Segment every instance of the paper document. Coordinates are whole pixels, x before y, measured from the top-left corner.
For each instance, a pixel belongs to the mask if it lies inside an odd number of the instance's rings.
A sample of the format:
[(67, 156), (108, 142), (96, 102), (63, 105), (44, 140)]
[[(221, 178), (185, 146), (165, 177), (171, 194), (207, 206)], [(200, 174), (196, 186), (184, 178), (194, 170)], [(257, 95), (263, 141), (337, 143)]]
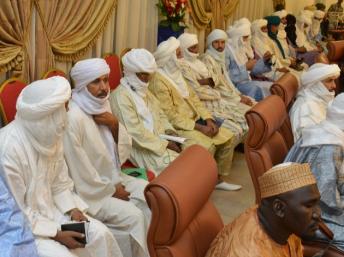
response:
[(172, 141), (182, 144), (185, 142), (186, 138), (174, 136), (163, 134), (158, 135), (160, 136), (160, 138), (170, 141)]

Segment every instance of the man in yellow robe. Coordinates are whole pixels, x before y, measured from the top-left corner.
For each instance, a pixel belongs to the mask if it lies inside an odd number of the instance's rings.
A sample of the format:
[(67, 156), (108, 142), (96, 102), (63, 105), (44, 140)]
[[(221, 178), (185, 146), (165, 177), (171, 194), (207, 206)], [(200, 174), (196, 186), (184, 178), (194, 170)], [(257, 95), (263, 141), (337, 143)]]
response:
[[(225, 128), (220, 127), (219, 121), (217, 125), (214, 118), (211, 114), (205, 107), (191, 87), (187, 83), (182, 76), (179, 60), (182, 56), (180, 48), (180, 43), (176, 38), (172, 37), (165, 41), (160, 43), (154, 55), (159, 68), (152, 80), (150, 81), (149, 88), (160, 102), (162, 108), (170, 122), (181, 136), (191, 140), (189, 142), (196, 143), (204, 147), (213, 153), (218, 165), (219, 175), (228, 175), (232, 164), (234, 144), (233, 133)], [(242, 186), (220, 182), (216, 188), (227, 190), (238, 190)], [(188, 139), (185, 144), (188, 145)]]
[(206, 257), (303, 257), (303, 251), (300, 236), (313, 236), (319, 227), (320, 217), (320, 210), (319, 206), (320, 196), (315, 179), (308, 164), (286, 163), (284, 164), (275, 166), (260, 177), (259, 182), (262, 200), (260, 205), (247, 210), (231, 223), (224, 227), (220, 233), (216, 237), (207, 253)]
[(130, 154), (130, 160), (139, 167), (144, 167), (153, 171), (158, 174), (170, 164), (178, 155), (181, 150), (180, 146), (175, 142), (164, 139), (160, 136), (165, 134), (178, 135), (169, 121), (161, 108), (159, 102), (148, 89), (148, 84), (152, 74), (156, 71), (157, 67), (154, 57), (150, 52), (144, 49), (133, 49), (122, 57), (122, 61), (124, 70), (124, 77), (121, 79), (119, 87), (111, 93), (110, 101), (112, 112), (116, 114), (121, 123), (125, 126), (133, 141), (132, 150)]

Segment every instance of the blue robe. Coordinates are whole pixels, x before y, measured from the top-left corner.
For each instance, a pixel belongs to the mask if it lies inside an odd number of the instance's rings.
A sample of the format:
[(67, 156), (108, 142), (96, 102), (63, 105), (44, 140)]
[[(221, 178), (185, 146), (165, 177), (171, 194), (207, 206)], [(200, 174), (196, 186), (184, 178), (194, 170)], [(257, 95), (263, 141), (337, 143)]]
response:
[[(264, 98), (264, 94), (262, 88), (263, 87), (270, 87), (272, 84), (272, 82), (266, 81), (256, 81), (250, 79), (250, 75), (247, 69), (246, 70), (246, 65), (238, 65), (231, 53), (226, 51), (226, 63), (228, 64), (228, 68), (229, 76), (234, 84), (241, 93), (251, 97), (258, 101), (262, 100)], [(265, 65), (263, 59), (260, 59), (255, 66), (251, 72), (252, 75), (262, 75), (263, 73), (271, 71), (271, 67)]]
[(5, 181), (0, 173), (0, 257), (39, 257), (37, 252), (33, 235), (29, 227), (28, 222), (24, 214), (20, 210)]
[[(343, 206), (344, 200), (344, 178), (342, 173), (341, 175), (341, 168), (344, 158), (344, 152), (341, 146), (337, 145), (320, 145), (304, 147), (301, 147), (302, 143), (302, 138), (300, 138), (292, 148), (286, 157), (285, 162), (309, 163), (312, 171), (317, 181), (317, 185), (321, 195), (320, 206), (323, 220), (332, 231), (334, 235), (333, 245), (344, 250), (344, 210)], [(319, 231), (316, 236), (321, 239), (326, 239)]]

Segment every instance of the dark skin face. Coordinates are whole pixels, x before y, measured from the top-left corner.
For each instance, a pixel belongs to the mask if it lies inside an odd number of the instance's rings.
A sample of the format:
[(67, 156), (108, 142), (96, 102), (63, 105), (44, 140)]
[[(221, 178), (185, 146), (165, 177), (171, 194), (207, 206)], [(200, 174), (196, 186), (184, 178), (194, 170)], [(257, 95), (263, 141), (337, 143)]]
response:
[(95, 97), (100, 98), (105, 98), (108, 94), (110, 90), (109, 82), (109, 78), (108, 75), (104, 75), (96, 79), (89, 84), (87, 86), (88, 91)]
[(149, 82), (151, 78), (151, 74), (149, 73), (143, 72), (139, 72), (141, 73), (136, 73), (137, 76), (142, 82), (147, 83)]
[(319, 204), (320, 198), (320, 194), (316, 185), (310, 185), (274, 197), (263, 199), (258, 211), (259, 220), (264, 229), (271, 238), (278, 243), (284, 245), (287, 241), (288, 237), (292, 234), (299, 236), (314, 236), (315, 232), (319, 227), (320, 217), (320, 209)]
[(281, 23), (283, 24), (287, 24), (287, 20), (286, 17), (282, 17), (284, 18), (281, 18)]
[(268, 27), (267, 26), (263, 26), (262, 28), (261, 26), (261, 31), (265, 33), (269, 32), (268, 31)]
[(216, 40), (212, 42), (212, 46), (219, 52), (223, 52), (225, 48), (225, 40), (219, 39), (221, 40)]
[(188, 51), (192, 53), (197, 54), (199, 53), (199, 45), (197, 44), (195, 45), (194, 45), (188, 48)]
[(277, 25), (271, 25), (271, 31), (272, 33), (276, 33), (278, 30), (279, 26)]
[(183, 58), (183, 54), (180, 47), (179, 46), (176, 50), (176, 54), (178, 59), (179, 59)]
[(332, 92), (336, 89), (336, 85), (335, 81), (337, 77), (335, 76), (328, 78), (322, 81), (322, 82), (327, 89), (331, 92)]

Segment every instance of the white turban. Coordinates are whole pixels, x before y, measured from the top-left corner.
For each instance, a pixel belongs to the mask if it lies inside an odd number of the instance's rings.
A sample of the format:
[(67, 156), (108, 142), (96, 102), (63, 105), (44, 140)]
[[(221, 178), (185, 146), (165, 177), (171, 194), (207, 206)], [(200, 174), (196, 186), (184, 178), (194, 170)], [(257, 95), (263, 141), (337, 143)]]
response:
[(110, 69), (108, 65), (104, 59), (100, 58), (91, 58), (93, 59), (89, 59), (78, 61), (72, 68), (70, 74), (75, 84), (75, 91), (79, 91), (84, 88), (93, 81), (98, 78), (102, 76), (110, 73)]
[(15, 121), (20, 124), (19, 134), (25, 136), (25, 137), (36, 151), (42, 155), (57, 158), (62, 157), (62, 138), (66, 120), (66, 113), (65, 104), (69, 99), (71, 95), (71, 90), (69, 82), (64, 77), (56, 76), (43, 80), (35, 81), (24, 88), (18, 98), (16, 106), (17, 110)]
[(302, 10), (298, 16), (297, 17), (297, 21), (302, 24), (306, 24), (310, 26), (312, 23), (313, 12), (306, 10)]
[(279, 10), (281, 11), (277, 11), (272, 14), (272, 16), (277, 16), (281, 19), (286, 17), (288, 14), (286, 10)]
[(344, 130), (344, 93), (341, 93), (335, 97), (333, 101), (330, 102), (327, 109), (326, 120), (334, 124), (342, 130)]
[(164, 66), (170, 59), (173, 55), (176, 55), (176, 51), (179, 47), (180, 46), (180, 42), (174, 37), (171, 37), (167, 40), (162, 42), (158, 45), (157, 49), (154, 53), (154, 56), (157, 64), (159, 68)]
[(269, 38), (267, 32), (263, 32), (261, 29), (262, 27), (267, 26), (267, 22), (268, 23), (266, 19), (258, 19), (253, 22), (251, 26), (252, 34), (252, 36), (251, 43), (257, 54), (262, 58), (263, 56), (267, 51), (272, 52), (272, 51), (269, 46)]
[(154, 56), (147, 50), (145, 49), (133, 49), (128, 52), (122, 57), (122, 62), (124, 70), (124, 74), (128, 73), (138, 73), (140, 72), (153, 73), (156, 71), (157, 67)]
[(157, 70), (157, 66), (154, 57), (150, 52), (145, 49), (133, 49), (122, 57), (122, 61), (124, 69), (124, 77), (120, 80), (121, 85), (128, 91), (132, 98), (136, 106), (137, 111), (143, 121), (144, 127), (153, 133), (154, 128), (153, 117), (145, 102), (144, 98), (146, 96), (148, 89), (148, 82), (141, 81), (137, 76), (136, 73), (142, 72), (153, 73)]
[(198, 44), (198, 39), (196, 34), (186, 33), (184, 33), (180, 35), (178, 39), (180, 42), (180, 46), (182, 49), (183, 50), (195, 45)]
[(248, 18), (244, 17), (240, 19), (235, 21), (234, 24), (234, 26), (238, 26), (246, 24), (247, 25), (251, 26), (251, 23)]
[(267, 26), (268, 23), (266, 19), (258, 19), (254, 21), (251, 26), (252, 34), (256, 36), (261, 36), (263, 32), (262, 32), (261, 28), (265, 26)]
[(64, 78), (59, 76), (55, 76), (44, 80), (39, 80), (35, 81), (24, 88), (20, 94), (17, 100), (16, 106), (17, 112), (17, 117), (24, 120), (38, 120), (50, 115), (55, 111), (62, 106), (68, 101), (71, 96), (71, 88), (69, 82)]
[(324, 12), (320, 10), (316, 10), (315, 12), (314, 10), (314, 17), (319, 19), (323, 19), (325, 15), (325, 12)]
[(207, 46), (210, 46), (214, 41), (219, 40), (227, 40), (228, 38), (228, 37), (225, 31), (219, 29), (215, 29), (208, 35), (207, 40)]
[(340, 70), (337, 64), (330, 64), (316, 63), (309, 68), (308, 71), (304, 72), (301, 77), (301, 83), (302, 85), (308, 87), (306, 86), (311, 85), (317, 82), (320, 82), (328, 78), (333, 76), (337, 76), (337, 78), (340, 74)]

